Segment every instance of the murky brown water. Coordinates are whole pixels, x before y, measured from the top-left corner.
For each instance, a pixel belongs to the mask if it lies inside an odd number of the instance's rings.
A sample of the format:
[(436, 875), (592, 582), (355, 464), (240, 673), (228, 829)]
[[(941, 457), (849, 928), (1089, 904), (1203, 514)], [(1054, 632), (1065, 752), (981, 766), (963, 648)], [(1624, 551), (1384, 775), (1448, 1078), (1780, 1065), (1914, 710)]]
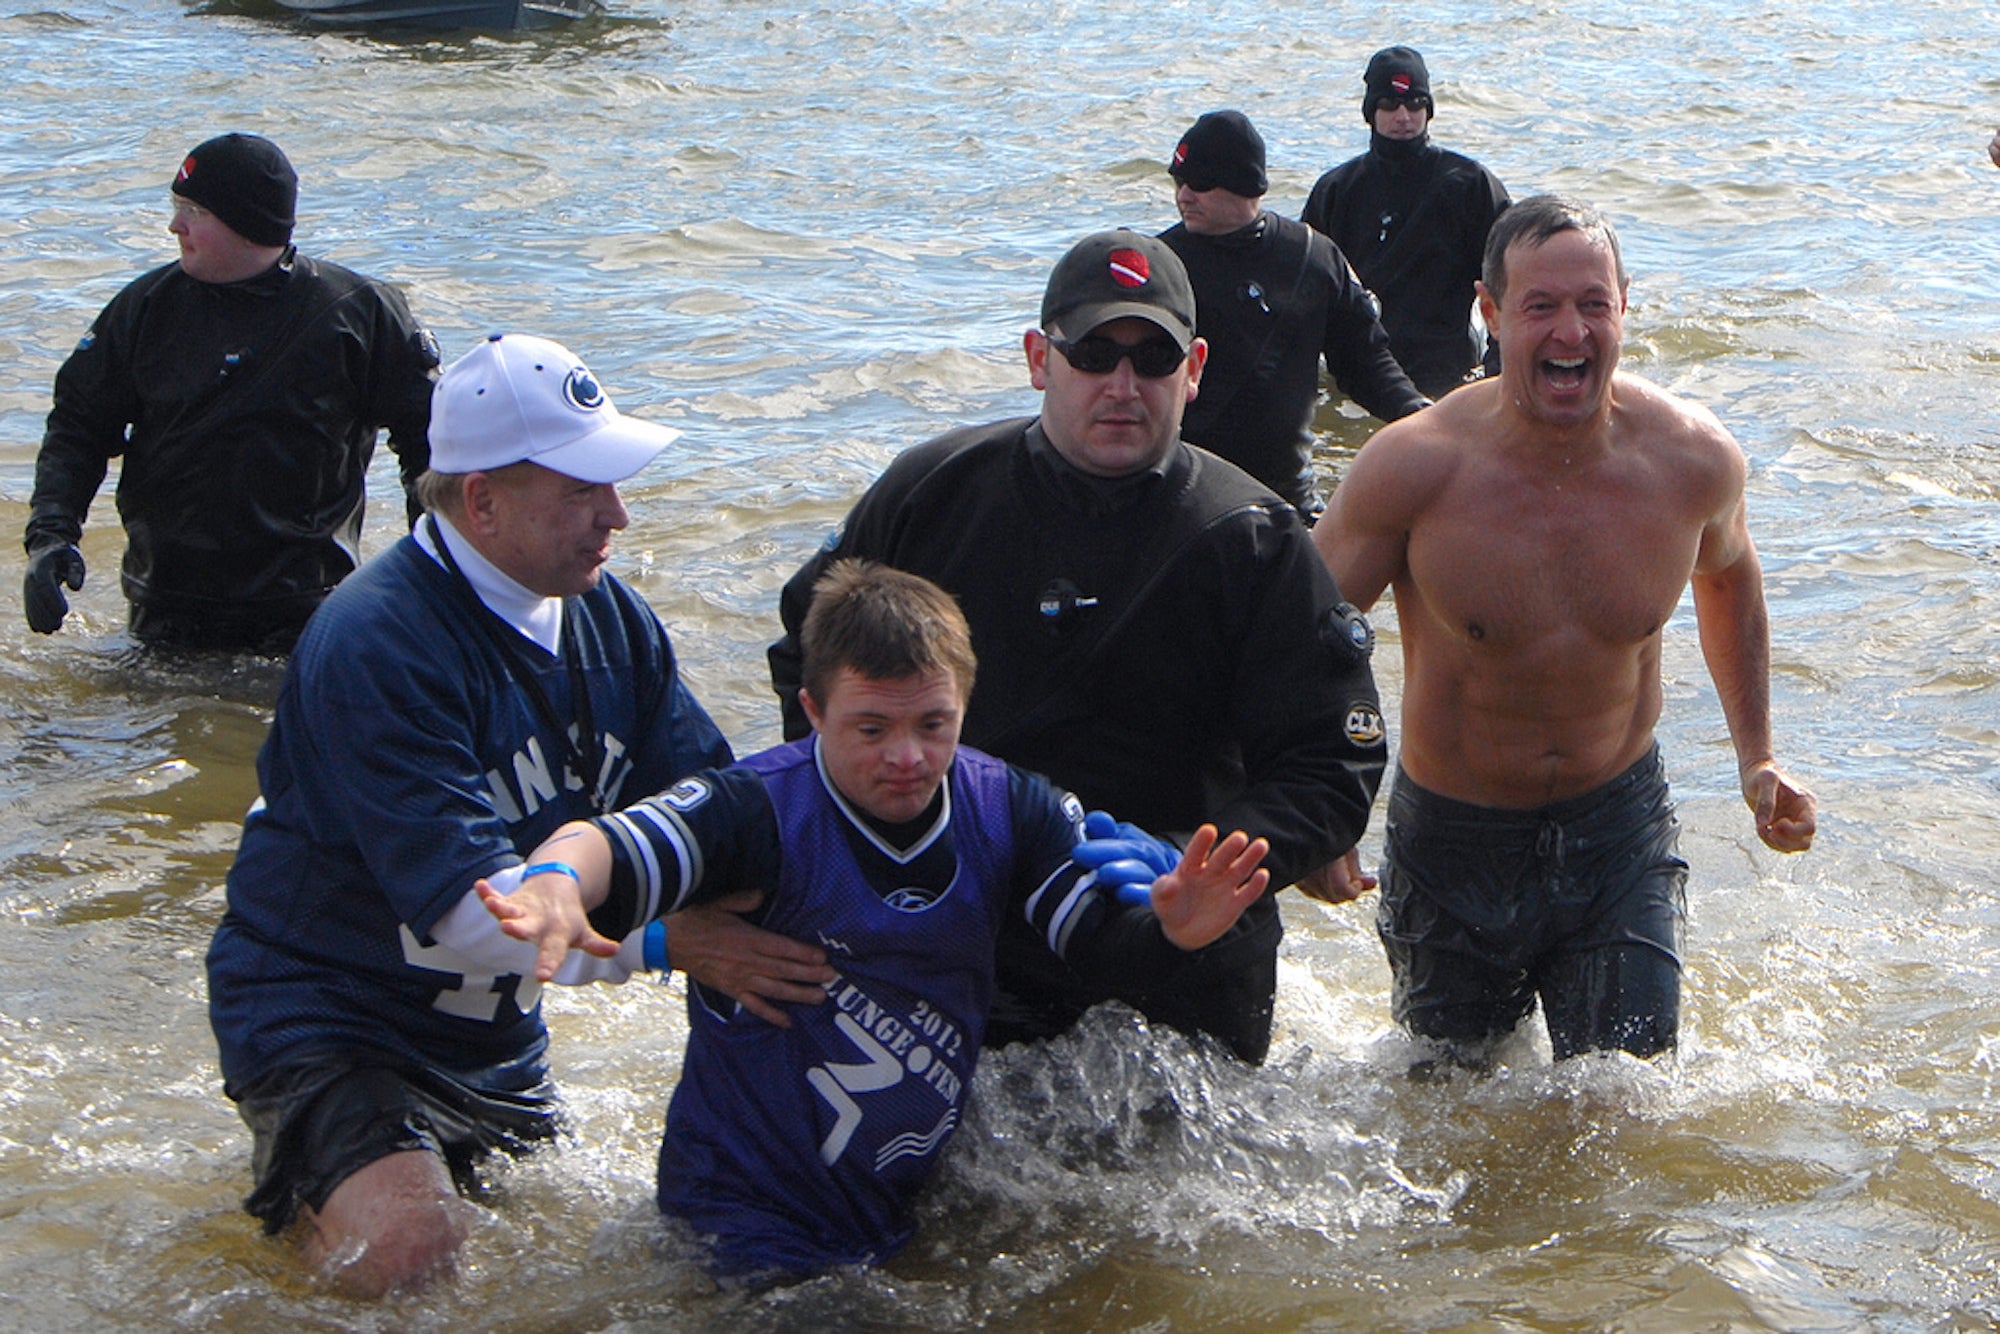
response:
[[(249, 1144), (218, 1086), (200, 968), (277, 678), (271, 666), (147, 662), (124, 644), (108, 491), (85, 543), (93, 577), (63, 635), (31, 638), (18, 619), (19, 548), (0, 546), (0, 1144), (0, 1325), (24, 1328), (719, 1328), (1919, 1330), (1985, 1328), (2000, 1318), (2000, 689), (2000, 518), (1996, 518), (2000, 178), (1982, 151), (2000, 111), (1991, 7), (1963, 0), (1900, 9), (1851, 0), (1800, 9), (1669, 0), (1638, 16), (1610, 3), (1433, 6), (1397, 25), (1374, 6), (920, 4), (854, 7), (612, 0), (617, 17), (561, 36), (391, 44), (303, 32), (247, 8), (184, 9), (168, 0), (72, 0), (0, 13), (0, 531), (19, 533), (50, 380), (70, 345), (123, 280), (169, 257), (164, 182), (185, 147), (227, 127), (270, 133), (301, 167), (305, 248), (401, 282), (452, 355), (493, 327), (543, 332), (581, 350), (624, 405), (685, 428), (684, 445), (640, 481), (617, 562), (667, 617), (701, 696), (744, 749), (776, 738), (762, 661), (780, 584), (893, 452), (948, 425), (1030, 409), (1017, 349), (1052, 258), (1087, 229), (1171, 219), (1161, 159), (1194, 114), (1239, 105), (1271, 141), (1274, 207), (1294, 212), (1316, 171), (1359, 150), (1358, 71), (1374, 47), (1407, 40), (1431, 59), (1443, 139), (1491, 164), (1516, 192), (1573, 189), (1613, 211), (1635, 276), (1628, 363), (1715, 408), (1753, 456), (1752, 515), (1771, 587), (1781, 750), (1824, 799), (1820, 847), (1783, 861), (1756, 844), (1685, 610), (1670, 633), (1667, 745), (1694, 869), (1685, 1051), (1671, 1064), (1551, 1064), (1531, 1042), (1495, 1077), (1410, 1085), (1367, 912), (1291, 902), (1278, 1046), (1266, 1071), (1221, 1066), (1110, 1014), (1060, 1044), (991, 1059), (912, 1252), (887, 1271), (753, 1298), (717, 1294), (651, 1220), (652, 1153), (683, 1036), (677, 994), (648, 985), (551, 997), (556, 1064), (579, 1119), (576, 1141), (513, 1170), (459, 1285), (419, 1301), (371, 1309), (317, 1293), (239, 1211)], [(1332, 406), (1321, 415), (1332, 473), (1366, 428)]]

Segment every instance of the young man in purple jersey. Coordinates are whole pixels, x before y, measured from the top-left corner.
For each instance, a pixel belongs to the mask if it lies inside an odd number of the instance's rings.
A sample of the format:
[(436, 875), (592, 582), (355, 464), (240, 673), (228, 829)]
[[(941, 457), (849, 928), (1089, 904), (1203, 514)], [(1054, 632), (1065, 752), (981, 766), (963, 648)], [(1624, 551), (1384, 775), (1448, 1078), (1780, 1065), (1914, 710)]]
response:
[[(837, 562), (818, 582), (802, 634), (809, 737), (685, 780), (628, 810), (563, 826), (536, 850), (515, 892), (483, 884), (480, 896), (508, 934), (539, 946), (538, 978), (558, 978), (573, 949), (610, 958), (631, 933), (664, 914), (748, 888), (774, 887), (759, 911), (763, 927), (823, 948), (836, 973), (818, 1004), (793, 1006), (778, 1025), (697, 985), (690, 987), (688, 1045), (660, 1151), (659, 1205), (709, 1240), (714, 1269), (728, 1276), (771, 1276), (889, 1260), (913, 1234), (912, 1204), (956, 1127), (983, 1040), (994, 989), (994, 944), (1004, 918), (1023, 916), (1058, 956), (1087, 975), (1143, 974), (1222, 935), (1267, 886), (1266, 841), (1202, 826), (1183, 854), (1133, 831), (1086, 846), (1086, 835), (1111, 823), (1039, 777), (957, 744), (975, 670), (969, 630), (953, 599), (927, 580), (870, 561)], [(1152, 889), (1121, 903), (1117, 884), (1144, 880)], [(1150, 865), (1108, 860), (1137, 850)]]

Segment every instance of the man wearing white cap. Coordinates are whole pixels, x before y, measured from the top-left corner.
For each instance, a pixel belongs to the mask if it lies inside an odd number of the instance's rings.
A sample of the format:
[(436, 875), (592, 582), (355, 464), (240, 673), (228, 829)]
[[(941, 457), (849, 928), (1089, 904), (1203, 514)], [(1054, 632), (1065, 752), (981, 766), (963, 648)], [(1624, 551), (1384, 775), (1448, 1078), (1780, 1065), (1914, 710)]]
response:
[[(575, 355), (543, 338), (497, 334), (447, 369), (433, 394), (430, 468), (417, 486), (427, 512), (411, 534), (342, 583), (310, 621), (294, 652), (258, 768), (260, 789), (227, 881), (228, 908), (207, 956), (211, 1012), (227, 1091), (254, 1134), (255, 1189), (245, 1204), (274, 1233), (295, 1225), (309, 1260), (345, 1290), (369, 1296), (448, 1273), (467, 1229), (453, 1188), (476, 1188), (478, 1163), (495, 1148), (513, 1152), (555, 1133), (557, 1119), (532, 949), (502, 936), (472, 890), (476, 882), (518, 883), (525, 853), (566, 822), (600, 813), (732, 757), (723, 737), (680, 680), (667, 634), (643, 598), (603, 571), (611, 534), (629, 521), (615, 485), (648, 463), (678, 432), (620, 415)], [(623, 977), (638, 964), (639, 941), (618, 960), (576, 962)]]

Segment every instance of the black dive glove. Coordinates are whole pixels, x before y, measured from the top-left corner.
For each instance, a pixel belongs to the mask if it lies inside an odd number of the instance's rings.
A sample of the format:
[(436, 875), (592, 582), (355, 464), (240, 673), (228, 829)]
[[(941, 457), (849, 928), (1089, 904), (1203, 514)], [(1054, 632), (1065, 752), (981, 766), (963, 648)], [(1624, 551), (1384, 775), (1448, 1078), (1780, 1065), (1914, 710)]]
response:
[(24, 583), (24, 602), (28, 624), (36, 633), (51, 634), (60, 627), (68, 611), (68, 602), (60, 588), (63, 583), (74, 592), (83, 586), (86, 570), (84, 559), (75, 545), (58, 541), (39, 546), (30, 551)]

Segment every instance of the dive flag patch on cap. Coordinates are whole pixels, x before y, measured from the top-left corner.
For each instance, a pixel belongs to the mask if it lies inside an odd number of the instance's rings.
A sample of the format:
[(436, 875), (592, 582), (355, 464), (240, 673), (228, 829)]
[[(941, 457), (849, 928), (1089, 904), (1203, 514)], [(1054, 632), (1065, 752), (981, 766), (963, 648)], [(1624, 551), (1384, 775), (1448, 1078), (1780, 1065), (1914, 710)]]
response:
[(1108, 258), (1109, 271), (1115, 282), (1124, 287), (1133, 288), (1145, 286), (1150, 277), (1150, 269), (1147, 257), (1136, 249), (1122, 248), (1111, 252)]
[(1394, 94), (1398, 96), (1408, 96), (1412, 85), (1412, 80), (1410, 74), (1403, 72), (1397, 72), (1390, 78), (1389, 85)]
[(191, 154), (184, 159), (177, 174), (177, 179), (184, 181), (191, 178), (195, 169), (197, 159)]

